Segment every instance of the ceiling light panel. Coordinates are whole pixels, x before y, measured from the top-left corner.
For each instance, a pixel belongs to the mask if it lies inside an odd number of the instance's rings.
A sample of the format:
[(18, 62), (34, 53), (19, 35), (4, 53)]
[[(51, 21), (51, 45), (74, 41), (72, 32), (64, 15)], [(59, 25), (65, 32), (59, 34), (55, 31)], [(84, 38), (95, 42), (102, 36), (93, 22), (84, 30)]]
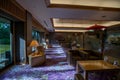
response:
[(103, 7), (116, 8), (120, 8), (120, 0), (91, 0), (93, 1), (89, 0), (50, 0), (50, 3), (53, 4), (60, 4), (73, 5), (87, 6), (92, 6)]
[(63, 30), (55, 29), (55, 32), (85, 32), (89, 30)]
[(60, 19), (54, 18), (53, 20), (53, 24), (55, 28), (59, 27), (63, 27), (66, 28), (64, 27), (68, 28), (72, 27), (70, 28), (85, 28), (95, 25), (93, 24), (98, 24), (103, 26), (110, 27), (111, 26), (120, 24), (120, 21), (98, 21), (94, 20), (96, 21), (85, 20), (81, 20), (67, 19)]

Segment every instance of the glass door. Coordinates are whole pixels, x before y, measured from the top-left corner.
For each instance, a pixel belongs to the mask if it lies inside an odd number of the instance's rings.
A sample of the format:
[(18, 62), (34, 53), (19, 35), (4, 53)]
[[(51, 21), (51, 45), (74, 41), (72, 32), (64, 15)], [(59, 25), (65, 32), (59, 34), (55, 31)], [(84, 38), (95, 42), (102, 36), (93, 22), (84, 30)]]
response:
[(11, 35), (11, 31), (10, 26), (11, 28), (11, 22), (8, 20), (4, 18), (0, 17), (0, 69), (2, 69), (11, 64), (12, 62), (12, 43), (11, 45), (12, 40)]

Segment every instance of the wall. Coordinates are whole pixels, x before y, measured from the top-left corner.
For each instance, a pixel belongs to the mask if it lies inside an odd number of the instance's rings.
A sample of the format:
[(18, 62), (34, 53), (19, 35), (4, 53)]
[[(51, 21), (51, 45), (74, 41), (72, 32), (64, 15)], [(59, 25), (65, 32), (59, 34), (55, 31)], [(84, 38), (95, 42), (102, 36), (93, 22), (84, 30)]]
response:
[(70, 32), (72, 33), (68, 32), (57, 32), (55, 33), (50, 33), (49, 36), (50, 34), (49, 40), (50, 38), (50, 43), (58, 43), (62, 45), (63, 46), (71, 48), (69, 47), (71, 47), (71, 43), (74, 41), (76, 41), (78, 45), (79, 43), (82, 48), (83, 46), (83, 34), (81, 33), (75, 32), (77, 33), (72, 32), (74, 33)]
[(43, 32), (48, 33), (48, 31), (44, 28), (43, 27), (33, 16), (32, 18), (32, 26), (37, 30), (40, 32)]
[[(120, 26), (116, 26), (118, 27), (115, 27), (108, 29), (107, 33), (108, 37), (107, 38), (105, 43), (104, 56), (107, 56), (109, 60), (109, 62), (113, 63), (115, 60), (119, 61), (119, 65), (120, 63), (120, 43), (119, 45), (120, 39), (119, 40), (120, 36)], [(109, 36), (112, 36), (111, 43), (110, 41), (110, 37)], [(114, 35), (114, 36), (113, 37), (113, 35)], [(112, 40), (113, 40), (113, 41), (112, 42)], [(115, 41), (116, 41), (116, 42), (115, 43)]]
[(101, 52), (101, 43), (102, 45), (100, 36), (101, 34), (100, 33), (90, 32), (88, 33), (87, 31), (84, 35), (84, 49), (86, 49), (95, 51), (99, 52), (97, 51)]
[(25, 44), (26, 46), (25, 42), (25, 38), (24, 34), (25, 36), (24, 32), (25, 34), (24, 29), (25, 29), (24, 25), (25, 27), (24, 22), (15, 22), (15, 28), (14, 26), (15, 30), (14, 28), (15, 32), (15, 54), (16, 58), (15, 56), (17, 64), (19, 62), (21, 62), (22, 58), (25, 60), (26, 60), (26, 53), (25, 46), (26, 48)]

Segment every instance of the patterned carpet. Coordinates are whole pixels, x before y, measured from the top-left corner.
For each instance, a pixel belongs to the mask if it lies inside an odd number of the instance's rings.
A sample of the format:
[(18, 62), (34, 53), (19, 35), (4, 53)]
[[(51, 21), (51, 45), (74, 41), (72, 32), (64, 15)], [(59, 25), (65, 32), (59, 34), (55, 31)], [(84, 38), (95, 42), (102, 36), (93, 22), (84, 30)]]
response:
[(69, 65), (68, 64), (66, 61), (66, 53), (65, 55), (66, 49), (64, 49), (57, 45), (54, 45), (53, 48), (51, 48), (47, 49), (45, 53), (46, 55), (47, 60), (45, 64), (41, 66), (37, 67), (32, 67), (29, 65), (16, 65), (14, 66), (2, 75), (0, 76), (0, 80), (74, 80), (74, 77), (75, 71), (74, 67), (73, 67)]

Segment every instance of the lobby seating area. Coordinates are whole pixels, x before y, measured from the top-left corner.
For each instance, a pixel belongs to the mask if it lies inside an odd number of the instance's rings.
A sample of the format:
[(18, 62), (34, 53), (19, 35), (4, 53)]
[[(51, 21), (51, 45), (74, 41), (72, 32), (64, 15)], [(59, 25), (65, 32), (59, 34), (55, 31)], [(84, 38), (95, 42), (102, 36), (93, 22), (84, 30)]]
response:
[(0, 80), (120, 80), (120, 22), (120, 0), (94, 0), (94, 2), (87, 0), (0, 0)]

